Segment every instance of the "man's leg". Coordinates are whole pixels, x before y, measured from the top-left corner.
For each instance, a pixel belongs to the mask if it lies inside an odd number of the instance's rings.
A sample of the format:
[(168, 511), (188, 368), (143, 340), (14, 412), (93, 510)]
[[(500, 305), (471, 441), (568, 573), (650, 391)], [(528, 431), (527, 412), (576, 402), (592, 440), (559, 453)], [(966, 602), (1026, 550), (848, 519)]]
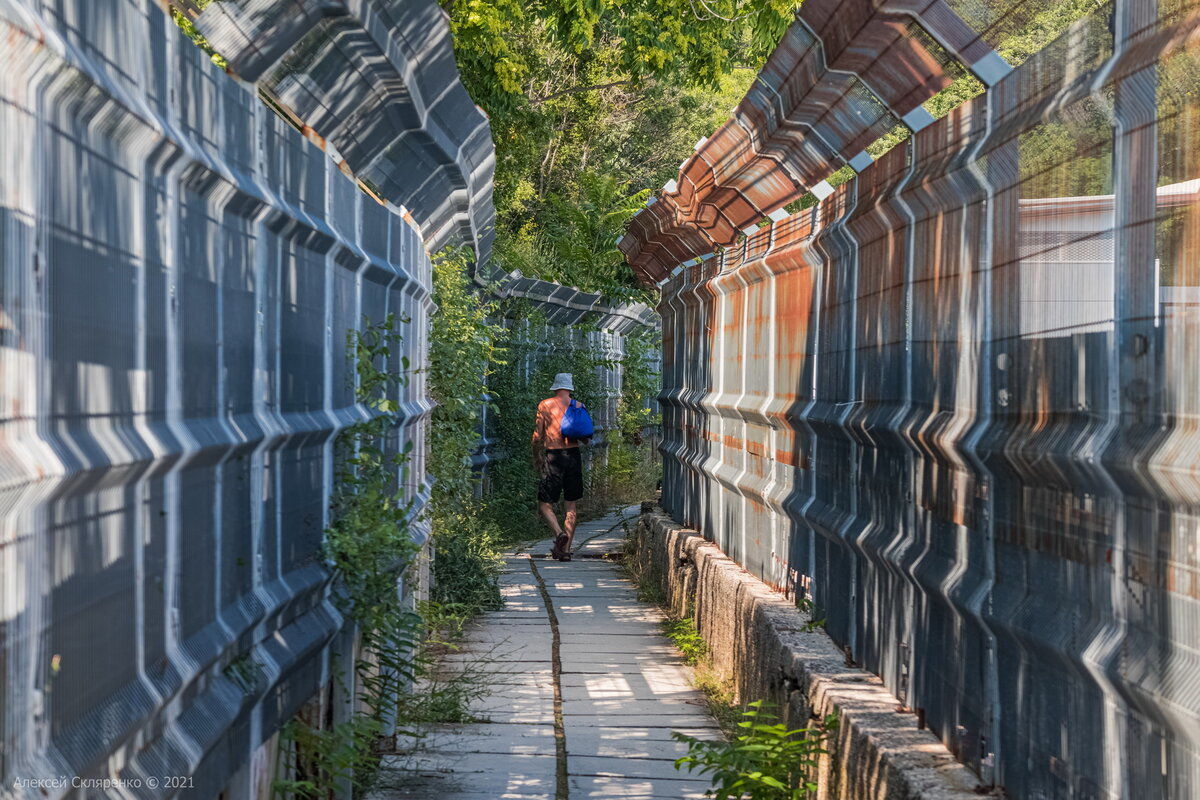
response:
[(559, 557), (560, 551), (557, 540), (564, 534), (555, 513), (555, 505), (562, 492), (562, 478), (561, 471), (557, 466), (550, 451), (545, 451), (539, 467), (540, 475), (538, 489), (539, 511), (549, 526), (556, 541), (551, 553), (555, 558)]
[(570, 552), (577, 521), (576, 501), (569, 500), (565, 502), (565, 520), (564, 525), (565, 529), (565, 533), (568, 539), (565, 551)]
[[(553, 504), (543, 501), (538, 504), (540, 512), (547, 522), (555, 536), (561, 535), (564, 532), (557, 519)], [(574, 503), (569, 503), (568, 508), (573, 509)], [(569, 511), (568, 520), (574, 519), (572, 518)], [(573, 531), (573, 522), (571, 522), (571, 528)]]
[(569, 449), (569, 460), (564, 473), (565, 531), (567, 536), (566, 555), (570, 555), (577, 519), (577, 501), (583, 497), (583, 488), (581, 454), (578, 448)]

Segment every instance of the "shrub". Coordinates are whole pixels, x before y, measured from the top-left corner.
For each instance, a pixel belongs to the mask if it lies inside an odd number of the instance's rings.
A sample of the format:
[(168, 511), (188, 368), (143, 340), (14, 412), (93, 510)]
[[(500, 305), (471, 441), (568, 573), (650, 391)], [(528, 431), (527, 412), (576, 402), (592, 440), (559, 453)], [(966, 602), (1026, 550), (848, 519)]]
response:
[(497, 543), (499, 537), (495, 526), (484, 519), (478, 495), (479, 481), (470, 460), (478, 445), (482, 417), (486, 404), (486, 382), (491, 371), (502, 365), (502, 328), (491, 321), (495, 305), (481, 299), (467, 277), (469, 250), (448, 248), (434, 258), (434, 299), (438, 309), (432, 318), (427, 389), (434, 404), (428, 439), (428, 470), (433, 481), (429, 509), (434, 548), (431, 595), (436, 602), (475, 611), (500, 607), (501, 601), (497, 580), (502, 563)]
[(805, 800), (816, 791), (815, 776), (821, 754), (825, 754), (824, 741), (838, 722), (833, 714), (818, 723), (802, 729), (790, 730), (776, 718), (769, 706), (759, 700), (749, 704), (737, 725), (740, 731), (731, 741), (707, 741), (675, 732), (672, 737), (688, 745), (689, 753), (675, 761), (676, 768), (711, 775), (712, 788), (705, 793), (716, 800)]

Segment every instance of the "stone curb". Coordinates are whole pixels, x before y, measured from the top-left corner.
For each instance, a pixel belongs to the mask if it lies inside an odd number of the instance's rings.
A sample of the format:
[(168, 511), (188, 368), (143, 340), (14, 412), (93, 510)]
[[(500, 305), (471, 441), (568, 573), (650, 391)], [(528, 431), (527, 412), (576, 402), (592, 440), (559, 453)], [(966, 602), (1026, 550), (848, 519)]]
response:
[(676, 616), (692, 615), (707, 645), (712, 666), (719, 677), (731, 681), (741, 700), (763, 699), (787, 710), (789, 726), (804, 727), (811, 719), (837, 712), (840, 725), (820, 768), (818, 800), (976, 800), (981, 796), (1000, 796), (980, 787), (978, 777), (957, 761), (943, 743), (929, 731), (918, 728), (916, 715), (899, 711), (900, 702), (882, 683), (880, 677), (848, 664), (845, 655), (823, 631), (805, 631), (808, 618), (787, 599), (747, 571), (694, 530), (684, 528), (659, 510), (644, 512), (635, 529), (633, 557), (642, 571), (664, 591), (669, 609)]

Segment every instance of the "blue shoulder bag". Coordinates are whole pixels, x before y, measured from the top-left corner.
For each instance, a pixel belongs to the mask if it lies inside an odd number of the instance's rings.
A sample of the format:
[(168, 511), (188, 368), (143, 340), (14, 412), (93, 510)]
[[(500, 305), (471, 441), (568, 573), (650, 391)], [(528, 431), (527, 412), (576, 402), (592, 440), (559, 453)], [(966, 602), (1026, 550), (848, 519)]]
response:
[(594, 435), (594, 424), (585, 406), (573, 398), (562, 416), (560, 428), (563, 437), (574, 439), (581, 439), (590, 437)]

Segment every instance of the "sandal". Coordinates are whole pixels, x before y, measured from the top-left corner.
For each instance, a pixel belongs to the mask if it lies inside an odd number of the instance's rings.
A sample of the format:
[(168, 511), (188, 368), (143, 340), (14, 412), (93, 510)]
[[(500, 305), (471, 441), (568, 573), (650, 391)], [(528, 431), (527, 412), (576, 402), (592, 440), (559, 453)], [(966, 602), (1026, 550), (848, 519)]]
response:
[(550, 553), (551, 557), (557, 560), (562, 560), (564, 552), (563, 549), (563, 545), (567, 540), (566, 534), (559, 534), (556, 537)]

